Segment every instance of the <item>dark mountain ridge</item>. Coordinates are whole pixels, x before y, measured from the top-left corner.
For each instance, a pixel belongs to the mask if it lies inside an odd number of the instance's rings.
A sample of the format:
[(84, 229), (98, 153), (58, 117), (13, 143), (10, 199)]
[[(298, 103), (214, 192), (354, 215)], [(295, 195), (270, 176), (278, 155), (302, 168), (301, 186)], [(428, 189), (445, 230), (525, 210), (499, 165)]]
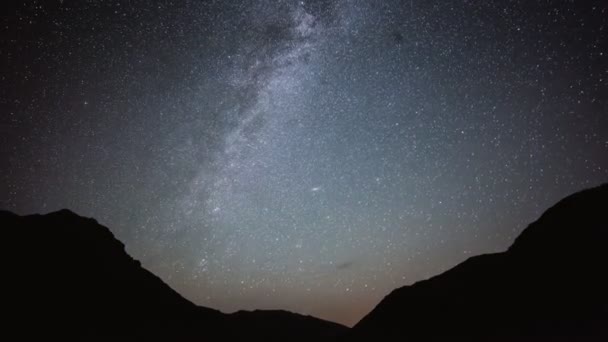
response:
[(10, 313), (10, 327), (26, 337), (43, 336), (59, 336), (69, 338), (80, 336), (130, 336), (136, 339), (200, 340), (205, 338), (238, 340), (251, 338), (267, 340), (326, 340), (344, 332), (347, 328), (335, 323), (283, 311), (245, 311), (229, 314), (196, 305), (184, 298), (126, 253), (124, 245), (106, 228), (92, 219), (80, 217), (67, 209), (44, 215), (20, 216), (0, 210), (0, 221), (3, 228), (4, 247), (8, 268), (5, 278), (10, 290), (5, 299), (5, 310)]
[(437, 276), (395, 290), (387, 296), (350, 331), (349, 337), (364, 340), (439, 339), (443, 336), (456, 336), (482, 340), (520, 340), (525, 337), (535, 340), (543, 339), (607, 340), (608, 315), (608, 183), (599, 187), (579, 192), (560, 201), (524, 230), (506, 252), (476, 256)]
[(241, 311), (229, 314), (196, 305), (185, 299), (126, 253), (124, 245), (106, 228), (93, 219), (81, 217), (67, 210), (41, 215), (20, 216), (0, 210), (5, 266), (4, 283), (8, 285), (4, 292), (5, 332), (18, 333), (22, 337), (62, 337), (68, 339), (97, 337), (102, 340), (119, 335), (132, 340), (241, 340), (294, 341), (363, 340), (368, 341), (407, 340), (413, 341), (454, 339), (503, 341), (544, 340), (608, 341), (608, 246), (608, 184), (569, 196), (559, 202), (526, 228), (507, 251), (473, 257), (438, 276), (394, 290), (352, 329), (312, 317), (281, 311)]

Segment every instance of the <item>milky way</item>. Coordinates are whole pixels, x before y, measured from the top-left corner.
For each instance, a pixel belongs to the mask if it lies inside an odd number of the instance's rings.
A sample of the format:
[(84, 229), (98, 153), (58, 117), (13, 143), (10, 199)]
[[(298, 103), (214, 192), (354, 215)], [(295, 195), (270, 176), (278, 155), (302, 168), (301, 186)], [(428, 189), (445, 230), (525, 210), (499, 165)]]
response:
[(193, 302), (225, 311), (244, 309), (287, 309), (352, 325), (393, 289), (432, 276), (475, 254), (505, 250), (524, 227), (555, 201), (572, 192), (608, 181), (608, 8), (605, 2), (529, 1), (214, 1), (64, 1), (2, 4), (1, 148), (0, 207), (24, 214), (70, 208), (107, 226), (126, 244), (128, 252)]

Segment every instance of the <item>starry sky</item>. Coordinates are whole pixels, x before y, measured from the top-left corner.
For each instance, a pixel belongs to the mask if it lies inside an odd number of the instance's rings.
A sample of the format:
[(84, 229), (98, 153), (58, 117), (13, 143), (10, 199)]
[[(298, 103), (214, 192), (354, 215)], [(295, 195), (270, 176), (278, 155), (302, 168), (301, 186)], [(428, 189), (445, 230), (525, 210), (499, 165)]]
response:
[(0, 33), (0, 207), (22, 214), (43, 213), (65, 208), (96, 219), (111, 229), (131, 255), (194, 303), (230, 312), (240, 309), (284, 309), (353, 325), (392, 289), (438, 274), (473, 255), (505, 250), (523, 228), (557, 200), (575, 191), (608, 181), (608, 4), (604, 1), (398, 1), (394, 0), (232, 1), (109, 1), (2, 1)]

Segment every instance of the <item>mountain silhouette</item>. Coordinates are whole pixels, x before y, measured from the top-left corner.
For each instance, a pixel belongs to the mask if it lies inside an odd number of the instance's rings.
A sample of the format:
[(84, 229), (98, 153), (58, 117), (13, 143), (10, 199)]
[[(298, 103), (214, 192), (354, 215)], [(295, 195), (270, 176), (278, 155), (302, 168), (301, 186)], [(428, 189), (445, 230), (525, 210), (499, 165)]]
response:
[(502, 341), (540, 340), (563, 341), (608, 341), (608, 183), (599, 187), (579, 192), (560, 201), (524, 230), (506, 252), (476, 256), (439, 275), (395, 290), (387, 296), (365, 317), (350, 330), (344, 340), (390, 341), (395, 340), (419, 341), (430, 340), (444, 340), (448, 337), (459, 337), (465, 340)]
[(97, 337), (102, 341), (112, 336), (125, 336), (137, 340), (242, 340), (247, 339), (277, 341), (293, 340), (300, 341), (332, 339), (348, 329), (338, 324), (283, 311), (260, 311), (225, 314), (219, 311), (198, 306), (185, 299), (126, 253), (124, 246), (109, 230), (92, 219), (80, 217), (67, 209), (45, 215), (20, 216), (0, 210), (0, 225), (2, 229), (5, 267), (3, 278), (8, 287), (4, 292), (3, 308), (8, 317), (3, 323), (11, 333), (17, 333), (23, 339), (38, 337), (59, 337), (73, 339), (84, 337), (88, 340)]
[(42, 215), (21, 216), (0, 210), (0, 223), (3, 235), (3, 311), (3, 334), (16, 334), (22, 339), (39, 337), (106, 341), (109, 337), (121, 336), (131, 340), (175, 340), (184, 341), (219, 340), (310, 341), (415, 341), (455, 339), (486, 341), (566, 341), (608, 341), (608, 219), (608, 183), (567, 197), (545, 212), (538, 220), (527, 227), (506, 252), (473, 257), (438, 276), (394, 290), (352, 329), (312, 317), (281, 311), (241, 311), (229, 314), (196, 305), (185, 299), (126, 253), (124, 245), (106, 228), (93, 219), (81, 217), (68, 210)]

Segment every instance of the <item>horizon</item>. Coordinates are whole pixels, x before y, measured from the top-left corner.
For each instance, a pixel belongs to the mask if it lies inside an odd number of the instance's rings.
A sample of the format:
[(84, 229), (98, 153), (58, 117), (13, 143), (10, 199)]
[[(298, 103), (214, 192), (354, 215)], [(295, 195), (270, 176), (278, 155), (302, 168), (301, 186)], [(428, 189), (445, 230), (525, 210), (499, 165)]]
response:
[[(278, 307), (263, 308), (243, 309), (239, 309), (232, 311), (224, 311), (211, 307), (208, 308), (214, 309), (226, 314), (233, 314), (238, 312), (273, 311), (292, 313), (323, 320), (333, 323), (339, 324), (348, 328), (352, 328), (364, 318), (385, 298), (393, 291), (405, 286), (406, 287), (422, 281), (428, 280), (442, 274), (457, 265), (453, 265), (442, 271), (437, 274), (432, 275), (427, 278), (418, 280), (410, 284), (405, 284), (390, 291), (375, 304), (369, 312), (365, 313), (360, 319), (350, 324), (347, 324), (329, 319), (303, 313), (288, 310)], [(93, 217), (85, 217), (67, 208), (63, 208), (56, 211), (40, 213), (23, 214), (19, 216), (40, 215), (42, 216), (66, 211), (81, 218), (90, 219), (94, 219), (97, 223), (97, 224), (111, 232), (115, 239), (116, 239), (122, 243), (114, 234), (111, 228), (99, 222)], [(561, 199), (544, 210), (542, 214), (565, 199), (576, 194), (602, 187), (608, 186), (608, 182), (599, 184), (596, 186), (582, 189)], [(471, 257), (486, 255), (493, 253), (485, 253), (486, 254), (473, 255), (469, 256), (466, 260)], [(529, 223), (526, 228), (538, 220), (540, 216)], [(0, 208), (0, 212), (4, 211), (8, 213), (14, 214), (13, 212), (6, 210)], [(505, 252), (508, 250), (506, 249), (502, 251), (495, 251), (494, 253), (500, 253)], [(128, 247), (130, 246), (125, 245), (125, 250), (128, 255)], [(181, 296), (184, 296), (178, 291), (176, 292)], [(515, 241), (514, 241), (508, 246), (510, 247)], [(198, 306), (202, 306), (195, 303), (193, 303)], [(141, 266), (145, 268), (145, 265)]]
[(86, 2), (65, 0), (3, 4), (2, 67), (0, 143), (0, 208), (20, 214), (47, 213), (65, 208), (107, 226), (132, 257), (194, 304), (224, 311), (280, 309), (352, 326), (394, 289), (435, 276), (472, 256), (505, 251), (526, 226), (567, 195), (608, 182), (608, 52), (601, 43), (607, 41), (608, 4), (598, 1), (584, 3), (553, 1), (541, 4), (523, 2), (447, 3), (391, 0), (383, 2), (335, 0), (203, 2), (134, 1)]

